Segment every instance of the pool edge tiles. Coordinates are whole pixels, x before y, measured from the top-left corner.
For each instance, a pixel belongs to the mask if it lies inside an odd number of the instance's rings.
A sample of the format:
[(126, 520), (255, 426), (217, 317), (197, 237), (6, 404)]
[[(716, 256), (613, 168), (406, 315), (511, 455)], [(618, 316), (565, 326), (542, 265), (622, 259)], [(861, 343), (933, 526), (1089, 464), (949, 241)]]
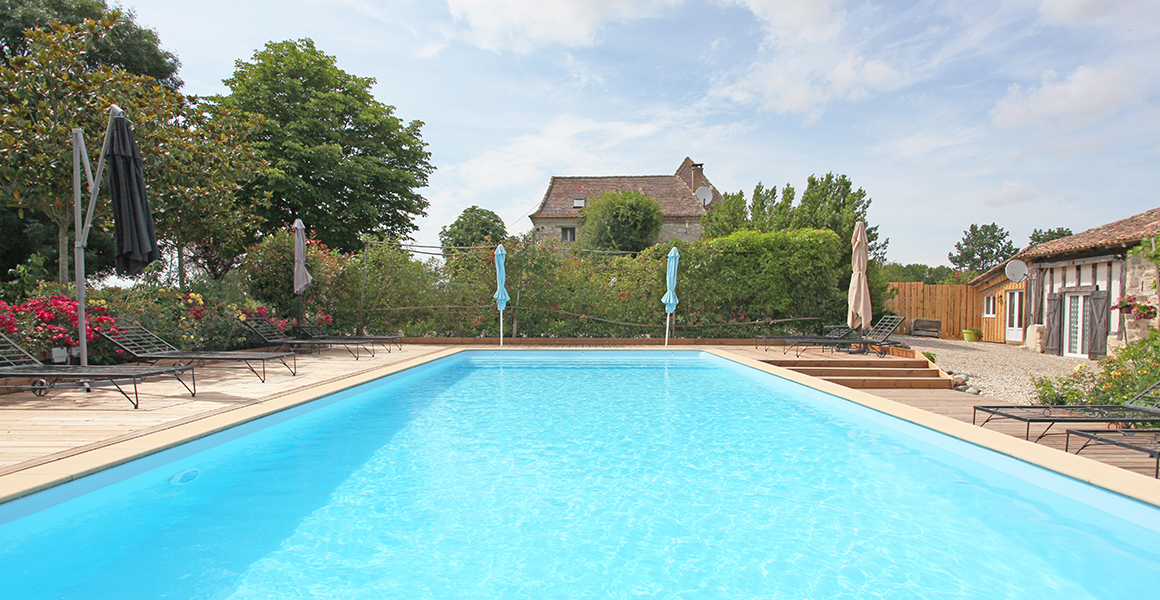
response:
[(222, 412), (212, 413), (192, 421), (174, 424), (169, 427), (120, 440), (107, 440), (81, 448), (81, 452), (0, 475), (0, 505), (62, 485), (263, 418), (270, 416), (381, 378), (425, 365), (437, 360), (470, 350), (469, 348), (449, 348), (397, 363), (370, 368), (283, 395), (244, 405)]
[(740, 354), (721, 349), (702, 349), (707, 353), (765, 372), (951, 437), (1017, 459), (1062, 475), (1156, 507), (1160, 507), (1160, 480), (1005, 434), (917, 408), (892, 400), (764, 363)]

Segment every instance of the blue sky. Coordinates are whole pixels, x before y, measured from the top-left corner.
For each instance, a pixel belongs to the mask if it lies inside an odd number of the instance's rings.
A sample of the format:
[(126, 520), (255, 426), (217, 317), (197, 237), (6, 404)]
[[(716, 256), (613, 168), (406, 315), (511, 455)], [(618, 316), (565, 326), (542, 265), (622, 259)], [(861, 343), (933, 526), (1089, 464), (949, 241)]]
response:
[(1022, 247), (1033, 228), (1069, 227), (1076, 232), (1160, 206), (1156, 179), (1160, 154), (1160, 4), (1154, 0), (939, 1), (874, 3), (815, 0), (398, 0), (125, 0), (141, 24), (157, 30), (165, 47), (180, 56), (186, 94), (220, 94), (238, 59), (247, 60), (267, 42), (309, 37), (351, 74), (378, 79), (373, 93), (405, 120), (419, 119), (437, 170), (424, 194), (432, 203), (415, 239), (436, 245), (439, 230), (472, 204), (496, 211), (513, 233), (525, 231), (552, 175), (671, 174), (686, 156), (705, 164), (705, 174), (722, 192), (791, 184), (801, 193), (810, 174), (845, 173), (873, 199), (868, 220), (889, 240), (889, 259), (940, 265), (971, 223), (998, 223)]

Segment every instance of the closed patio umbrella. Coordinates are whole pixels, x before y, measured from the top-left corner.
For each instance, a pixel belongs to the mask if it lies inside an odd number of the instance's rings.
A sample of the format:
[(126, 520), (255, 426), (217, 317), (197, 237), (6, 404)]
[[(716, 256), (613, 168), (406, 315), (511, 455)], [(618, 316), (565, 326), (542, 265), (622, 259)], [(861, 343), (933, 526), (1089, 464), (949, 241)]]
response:
[(668, 344), (670, 323), (671, 317), (679, 301), (675, 292), (677, 273), (680, 255), (677, 248), (673, 247), (668, 254), (666, 276), (667, 291), (662, 298), (666, 313), (665, 346), (669, 345)]
[(108, 153), (108, 183), (115, 228), (115, 269), (118, 274), (133, 276), (141, 274), (147, 265), (160, 257), (151, 208), (147, 197), (141, 157), (131, 124), (122, 114), (113, 117), (110, 127)]
[(295, 238), (294, 245), (294, 267), (293, 271), (294, 283), (294, 293), (299, 295), (303, 293), (312, 282), (312, 277), (306, 267), (306, 254), (305, 227), (302, 219), (296, 219), (292, 226)]
[[(82, 129), (74, 127), (71, 132), (73, 155), (74, 252), (79, 352), (80, 365), (88, 366), (85, 288), (87, 283), (84, 261), (84, 253), (92, 223), (101, 180), (108, 162), (107, 176), (115, 228), (115, 270), (118, 274), (133, 276), (141, 274), (147, 265), (160, 257), (151, 209), (147, 198), (141, 157), (131, 125), (120, 108), (114, 105), (109, 108), (110, 116), (103, 140), (96, 176), (92, 177)], [(87, 212), (83, 209), (82, 194), (82, 163), (89, 190), (89, 200)]]
[(510, 297), (505, 288), (506, 274), (505, 269), (506, 251), (501, 243), (495, 250), (495, 260), (496, 270), (497, 290), (493, 297), (497, 303), (497, 307), (500, 313), (500, 346), (503, 346), (503, 312)]
[(857, 221), (852, 238), (852, 273), (848, 295), (848, 316), (847, 325), (852, 328), (865, 328), (870, 326), (872, 319), (872, 309), (867, 277), (868, 249), (868, 240), (865, 222)]
[(297, 299), (297, 315), (298, 323), (302, 324), (303, 316), (301, 294), (307, 289), (312, 282), (312, 277), (306, 269), (306, 255), (305, 226), (301, 219), (296, 219), (292, 226), (294, 233), (294, 256), (293, 279), (293, 289)]

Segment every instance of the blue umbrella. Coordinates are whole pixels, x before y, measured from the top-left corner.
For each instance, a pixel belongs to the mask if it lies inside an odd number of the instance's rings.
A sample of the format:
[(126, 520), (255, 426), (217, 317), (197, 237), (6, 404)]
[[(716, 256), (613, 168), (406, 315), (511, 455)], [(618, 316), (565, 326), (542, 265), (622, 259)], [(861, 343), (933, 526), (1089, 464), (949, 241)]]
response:
[(677, 248), (673, 247), (668, 254), (666, 275), (667, 291), (662, 298), (666, 311), (666, 320), (665, 345), (668, 346), (670, 314), (674, 312), (679, 301), (675, 292), (677, 273), (680, 255)]
[(495, 251), (497, 290), (493, 297), (497, 303), (497, 307), (500, 312), (500, 345), (503, 346), (503, 312), (510, 297), (504, 286), (506, 278), (505, 267), (506, 251), (501, 243)]

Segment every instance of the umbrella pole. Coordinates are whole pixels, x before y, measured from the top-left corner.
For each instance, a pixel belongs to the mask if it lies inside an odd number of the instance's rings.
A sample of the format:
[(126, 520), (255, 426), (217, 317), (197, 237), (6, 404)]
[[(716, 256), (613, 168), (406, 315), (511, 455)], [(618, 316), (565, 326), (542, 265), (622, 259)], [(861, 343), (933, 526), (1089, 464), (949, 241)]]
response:
[(669, 329), (670, 323), (671, 313), (666, 313), (666, 317), (665, 340), (665, 346), (668, 347), (669, 333)]
[(82, 149), (84, 144), (81, 130), (73, 128), (72, 133), (73, 159), (74, 209), (74, 262), (75, 274), (74, 278), (76, 287), (78, 335), (80, 354), (80, 366), (88, 366), (87, 339), (86, 333), (87, 327), (85, 309), (85, 285), (84, 242), (81, 238), (83, 227), (81, 201), (82, 192), (81, 173), (81, 165)]
[(500, 318), (499, 326), (500, 330), (499, 339), (499, 344), (502, 348), (503, 344), (503, 327), (504, 323), (503, 318), (503, 310), (499, 310)]

